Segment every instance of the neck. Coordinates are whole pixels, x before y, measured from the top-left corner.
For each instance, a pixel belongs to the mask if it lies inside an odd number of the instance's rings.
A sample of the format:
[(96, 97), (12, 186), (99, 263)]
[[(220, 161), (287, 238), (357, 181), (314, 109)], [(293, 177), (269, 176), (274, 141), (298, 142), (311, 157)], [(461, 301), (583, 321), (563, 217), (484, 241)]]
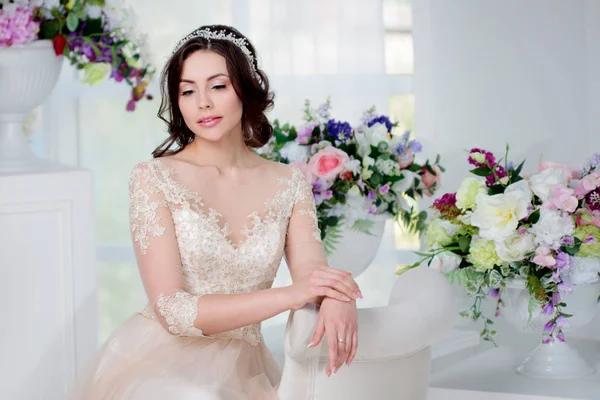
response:
[(191, 158), (199, 165), (212, 166), (216, 167), (221, 174), (230, 174), (235, 172), (239, 169), (249, 166), (254, 158), (252, 151), (246, 146), (240, 129), (239, 135), (232, 133), (226, 136), (222, 140), (216, 141), (211, 141), (203, 139), (198, 136), (186, 147)]

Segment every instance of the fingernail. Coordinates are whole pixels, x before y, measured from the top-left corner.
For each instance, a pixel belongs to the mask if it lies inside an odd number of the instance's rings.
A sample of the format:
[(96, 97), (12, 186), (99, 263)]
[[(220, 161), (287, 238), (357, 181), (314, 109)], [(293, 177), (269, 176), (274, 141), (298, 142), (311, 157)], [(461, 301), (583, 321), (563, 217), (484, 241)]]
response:
[(314, 342), (312, 342), (308, 344), (308, 346), (309, 348), (314, 346)]
[(327, 376), (329, 377), (331, 375), (331, 371), (328, 370), (326, 373)]
[(342, 298), (346, 301), (350, 301), (350, 298), (346, 297)]
[(333, 369), (333, 374), (336, 374), (337, 370), (337, 369), (335, 366)]
[(362, 294), (358, 292), (355, 294), (355, 298), (362, 298)]

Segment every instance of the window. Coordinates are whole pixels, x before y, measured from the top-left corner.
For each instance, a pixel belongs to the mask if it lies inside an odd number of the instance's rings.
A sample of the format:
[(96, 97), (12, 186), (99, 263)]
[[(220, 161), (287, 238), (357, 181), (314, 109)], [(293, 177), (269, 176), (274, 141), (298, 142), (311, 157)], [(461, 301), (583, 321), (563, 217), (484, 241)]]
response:
[[(380, 112), (389, 113), (407, 129), (412, 129), (414, 101), (412, 94), (412, 43), (410, 2), (399, 0), (366, 1), (362, 0), (309, 0), (301, 2), (283, 2), (276, 0), (226, 0), (218, 2), (203, 0), (175, 0), (167, 2), (128, 0), (136, 12), (140, 30), (148, 32), (156, 66), (159, 71), (176, 41), (200, 25), (217, 23), (233, 25), (249, 37), (258, 50), (260, 65), (267, 72), (276, 95), (276, 105), (270, 117), (295, 123), (300, 122), (302, 105), (307, 97), (316, 104), (331, 96), (336, 118), (357, 122), (362, 112), (374, 104)], [(45, 128), (43, 145), (46, 156), (68, 164), (88, 168), (94, 172), (95, 188), (97, 255), (99, 272), (100, 326), (99, 340), (102, 344), (115, 328), (133, 313), (143, 308), (145, 299), (129, 237), (127, 187), (129, 173), (135, 163), (151, 158), (151, 152), (166, 136), (164, 124), (156, 117), (160, 92), (157, 80), (149, 86), (149, 92), (155, 96), (154, 101), (141, 101), (133, 114), (125, 111), (128, 94), (128, 86), (107, 82), (92, 88), (79, 83), (74, 70), (64, 67), (60, 81), (43, 110)], [(387, 304), (387, 293), (382, 287), (392, 286), (398, 248), (414, 246), (414, 237), (396, 231), (391, 224), (386, 233), (378, 266), (361, 278), (364, 291), (373, 294), (362, 306)], [(282, 268), (275, 284), (281, 286), (291, 282), (286, 269)], [(280, 316), (275, 322), (284, 321), (284, 316)]]

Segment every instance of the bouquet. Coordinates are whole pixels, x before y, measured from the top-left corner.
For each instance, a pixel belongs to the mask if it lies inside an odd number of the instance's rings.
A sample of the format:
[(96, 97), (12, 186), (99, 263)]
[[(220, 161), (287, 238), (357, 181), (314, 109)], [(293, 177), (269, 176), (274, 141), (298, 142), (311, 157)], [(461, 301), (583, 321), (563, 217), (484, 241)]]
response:
[(566, 340), (562, 329), (568, 326), (568, 318), (572, 316), (562, 311), (566, 304), (560, 297), (573, 290), (575, 285), (595, 282), (599, 280), (600, 233), (600, 156), (595, 156), (582, 171), (578, 171), (566, 165), (547, 162), (541, 164), (536, 174), (528, 177), (521, 174), (524, 162), (517, 166), (507, 162), (508, 145), (504, 162), (485, 150), (475, 148), (470, 151), (468, 160), (475, 168), (470, 171), (474, 176), (465, 179), (456, 193), (449, 193), (434, 201), (432, 217), (425, 234), (427, 251), (418, 253), (423, 258), (413, 265), (403, 268), (399, 272), (419, 265), (424, 262), (446, 274), (453, 281), (463, 286), (468, 294), (475, 298), (472, 307), (460, 314), (475, 321), (483, 320), (482, 338), (493, 342), (494, 331), (490, 326), (494, 322), (481, 312), (481, 301), (489, 295), (496, 299), (496, 317), (500, 315), (503, 289), (513, 280), (523, 280), (530, 296), (529, 308), (530, 318), (533, 312), (544, 313), (548, 320), (543, 329), (543, 343)]
[(134, 111), (137, 102), (144, 98), (152, 99), (146, 92), (146, 88), (154, 73), (154, 69), (150, 64), (146, 36), (138, 33), (134, 27), (133, 12), (123, 4), (123, 0), (9, 0), (0, 3), (0, 47), (22, 46), (37, 40), (52, 40), (54, 50), (57, 56), (63, 55), (78, 69), (83, 71), (83, 81), (93, 85), (103, 80), (108, 76), (118, 82), (124, 81), (132, 88), (131, 97), (126, 106), (127, 111)]
[(358, 125), (354, 128), (347, 122), (334, 119), (331, 114), (331, 103), (329, 99), (315, 110), (307, 99), (305, 105), (303, 123), (299, 130), (289, 124), (280, 125), (279, 121), (274, 121), (274, 134), (271, 140), (258, 151), (263, 157), (276, 161), (295, 165), (304, 172), (306, 178), (312, 185), (317, 210), (318, 222), (326, 250), (330, 255), (341, 237), (341, 230), (343, 226), (368, 234), (375, 223), (374, 218), (379, 215), (389, 215), (401, 221), (413, 232), (421, 231), (425, 227), (426, 212), (418, 213), (408, 201), (416, 200), (425, 195), (432, 196), (439, 184), (442, 168), (439, 164), (439, 157), (433, 162), (416, 163), (415, 156), (423, 150), (421, 144), (410, 138), (410, 133), (406, 132), (400, 136), (392, 134), (392, 129), (397, 126), (387, 116), (376, 114), (374, 107), (366, 111)]

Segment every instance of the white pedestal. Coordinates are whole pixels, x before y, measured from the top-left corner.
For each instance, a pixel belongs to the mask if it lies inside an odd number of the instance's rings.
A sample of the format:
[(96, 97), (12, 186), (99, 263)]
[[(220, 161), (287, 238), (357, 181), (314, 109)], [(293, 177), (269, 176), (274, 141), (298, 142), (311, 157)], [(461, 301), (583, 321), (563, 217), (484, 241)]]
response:
[(2, 320), (0, 331), (0, 399), (61, 399), (73, 382), (76, 372), (96, 349), (97, 316), (96, 309), (96, 284), (92, 177), (89, 171), (73, 169), (47, 162), (41, 170), (0, 174), (0, 308)]

